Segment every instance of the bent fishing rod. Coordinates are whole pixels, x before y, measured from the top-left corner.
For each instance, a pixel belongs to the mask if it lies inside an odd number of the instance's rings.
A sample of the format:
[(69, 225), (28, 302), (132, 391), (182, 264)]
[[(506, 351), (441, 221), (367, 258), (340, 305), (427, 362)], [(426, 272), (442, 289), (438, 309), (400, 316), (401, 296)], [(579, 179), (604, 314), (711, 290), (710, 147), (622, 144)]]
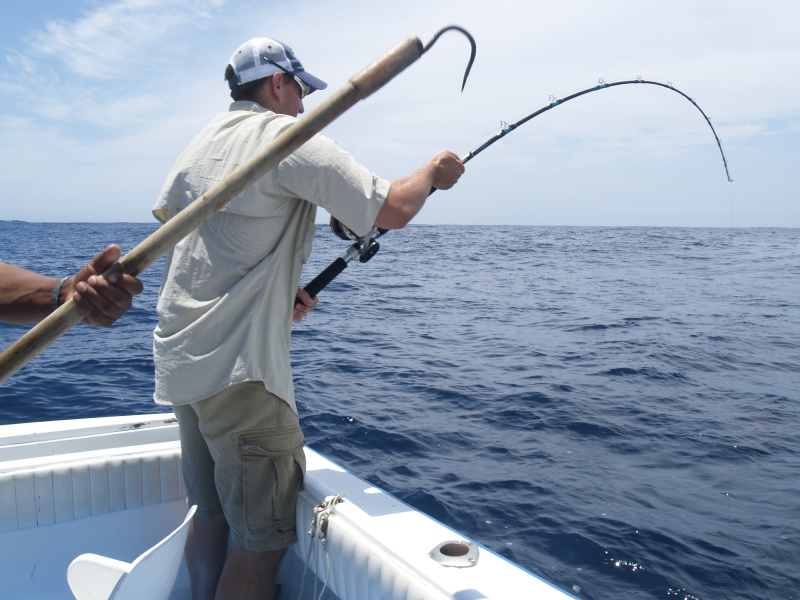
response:
[[(659, 86), (679, 94), (694, 105), (704, 118), (714, 135), (723, 163), (728, 182), (732, 182), (727, 163), (720, 140), (708, 116), (692, 98), (669, 83), (664, 83), (638, 78), (634, 80), (626, 80), (608, 83), (601, 78), (596, 86), (582, 90), (560, 99), (551, 96), (549, 104), (531, 113), (511, 124), (501, 120), (501, 130), (477, 148), (461, 158), (465, 164), (511, 132), (538, 116), (573, 99), (593, 92), (618, 86), (641, 84)], [(381, 247), (376, 240), (390, 230), (375, 227), (364, 236), (358, 236), (345, 225), (331, 216), (330, 226), (333, 233), (342, 240), (355, 241), (345, 254), (335, 260), (323, 271), (303, 288), (312, 298), (323, 289), (347, 267), (349, 262), (357, 257), (361, 263), (369, 261)], [(430, 194), (435, 192), (437, 188), (432, 188)]]

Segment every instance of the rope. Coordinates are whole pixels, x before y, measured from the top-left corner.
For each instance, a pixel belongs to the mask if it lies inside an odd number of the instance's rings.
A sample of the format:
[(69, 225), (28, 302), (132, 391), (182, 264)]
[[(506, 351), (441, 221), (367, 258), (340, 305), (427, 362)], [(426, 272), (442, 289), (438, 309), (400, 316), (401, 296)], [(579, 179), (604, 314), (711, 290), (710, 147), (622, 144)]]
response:
[(317, 591), (320, 578), (317, 574), (315, 579), (313, 596), (320, 600), (327, 588), (331, 570), (331, 562), (328, 554), (327, 539), (328, 522), (335, 513), (336, 505), (344, 500), (344, 494), (339, 494), (334, 496), (330, 496), (314, 508), (314, 513), (311, 520), (310, 528), (307, 533), (311, 539), (307, 550), (305, 563), (301, 579), (301, 583), (298, 600), (303, 600), (303, 594), (307, 572), (313, 556), (314, 564), (319, 565), (319, 550), (321, 546), (325, 551), (326, 572), (322, 589), (317, 596)]

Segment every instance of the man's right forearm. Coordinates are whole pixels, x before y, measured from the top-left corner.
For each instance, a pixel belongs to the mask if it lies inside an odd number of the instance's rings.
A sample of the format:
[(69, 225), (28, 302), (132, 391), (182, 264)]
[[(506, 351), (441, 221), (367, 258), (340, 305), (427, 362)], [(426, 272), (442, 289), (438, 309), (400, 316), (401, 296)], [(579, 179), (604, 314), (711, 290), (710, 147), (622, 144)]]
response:
[(383, 229), (401, 229), (410, 222), (413, 217), (417, 215), (424, 205), (433, 188), (440, 189), (448, 189), (454, 185), (464, 171), (464, 165), (460, 158), (452, 152), (444, 151), (433, 157), (419, 169), (407, 177), (401, 178), (393, 181), (386, 199), (376, 218), (375, 225)]
[(433, 179), (430, 168), (426, 165), (410, 176), (392, 181), (387, 197), (376, 218), (375, 225), (383, 229), (402, 229), (422, 209), (431, 190)]

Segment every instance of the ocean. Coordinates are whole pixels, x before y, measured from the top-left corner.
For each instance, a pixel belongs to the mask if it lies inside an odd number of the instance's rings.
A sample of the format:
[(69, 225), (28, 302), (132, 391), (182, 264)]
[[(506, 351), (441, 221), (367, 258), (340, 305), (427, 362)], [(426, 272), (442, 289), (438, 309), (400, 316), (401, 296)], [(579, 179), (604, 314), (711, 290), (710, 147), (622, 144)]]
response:
[[(362, 477), (581, 599), (746, 600), (800, 599), (800, 372), (800, 229), (732, 229), (413, 225), (380, 238), (382, 249), (368, 264), (352, 263), (320, 296), (320, 305), (294, 331), (292, 354), (299, 410), (308, 444)], [(78, 325), (0, 387), (0, 423), (159, 412), (153, 401), (152, 329), (162, 261), (141, 274), (146, 288), (127, 315), (107, 331)], [(109, 242), (128, 250), (156, 229), (151, 224), (55, 224), (0, 222), (0, 259), (54, 275), (69, 275)], [(303, 285), (349, 246), (320, 226)], [(4, 349), (25, 332), (25, 327), (0, 324), (0, 344)]]

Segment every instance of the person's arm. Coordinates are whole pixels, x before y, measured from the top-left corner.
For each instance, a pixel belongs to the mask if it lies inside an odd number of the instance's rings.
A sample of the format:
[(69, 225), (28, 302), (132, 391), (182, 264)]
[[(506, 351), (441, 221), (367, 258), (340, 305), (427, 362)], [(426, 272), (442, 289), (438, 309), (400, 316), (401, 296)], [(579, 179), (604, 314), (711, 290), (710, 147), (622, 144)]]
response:
[(45, 276), (8, 263), (0, 263), (0, 320), (9, 323), (21, 324), (37, 322), (51, 312), (51, 299), (54, 288), (59, 282), (58, 278)]
[[(387, 197), (376, 217), (375, 226), (384, 229), (401, 229), (421, 210), (432, 189), (450, 189), (458, 180), (465, 170), (463, 162), (455, 153), (443, 151), (433, 157), (420, 168), (409, 176), (392, 181)], [(316, 297), (312, 298), (302, 289), (298, 289), (292, 317), (293, 322), (298, 323), (311, 311), (318, 301)]]
[(457, 155), (449, 151), (443, 151), (433, 157), (419, 169), (409, 176), (392, 181), (388, 195), (376, 218), (375, 225), (383, 229), (401, 229), (420, 211), (431, 192), (432, 188), (445, 190), (453, 187), (465, 170), (463, 162)]
[[(117, 261), (121, 253), (118, 246), (112, 245), (96, 256), (75, 275), (68, 278), (61, 284), (57, 300), (59, 306), (72, 297), (84, 315), (83, 322), (93, 326), (108, 327), (131, 307), (133, 296), (141, 293), (143, 286), (140, 280), (130, 275), (111, 275), (108, 280), (98, 276)], [(38, 322), (53, 311), (53, 293), (61, 280), (56, 277), (49, 277), (6, 263), (0, 263), (0, 321), (18, 324), (26, 324)]]

